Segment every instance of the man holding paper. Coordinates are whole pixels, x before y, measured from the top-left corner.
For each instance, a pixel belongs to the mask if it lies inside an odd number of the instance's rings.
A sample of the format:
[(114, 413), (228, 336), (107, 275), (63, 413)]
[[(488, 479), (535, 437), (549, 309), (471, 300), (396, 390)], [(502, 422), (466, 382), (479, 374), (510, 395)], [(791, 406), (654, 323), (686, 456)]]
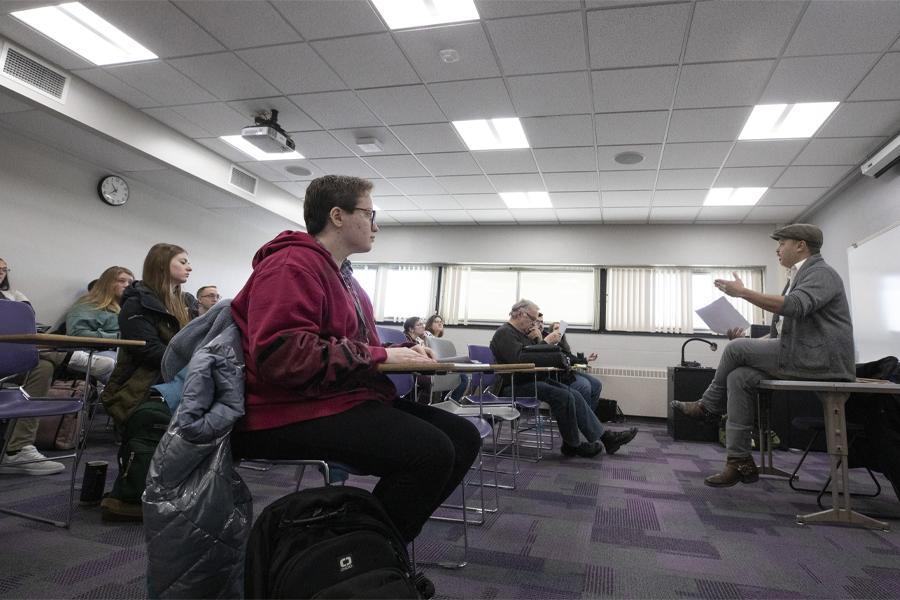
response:
[(729, 296), (742, 298), (774, 315), (769, 338), (735, 340), (728, 345), (721, 359), (713, 381), (698, 402), (673, 402), (674, 408), (693, 418), (704, 419), (727, 413), (726, 434), (727, 463), (724, 470), (705, 479), (706, 484), (713, 487), (729, 487), (739, 482), (750, 483), (758, 480), (758, 470), (750, 453), (750, 436), (754, 421), (756, 387), (759, 381), (766, 378), (848, 381), (855, 380), (853, 336), (849, 307), (841, 278), (819, 255), (824, 236), (818, 227), (808, 224), (793, 224), (776, 230), (771, 237), (779, 242), (776, 252), (782, 265), (790, 269), (789, 280), (781, 295), (769, 295), (747, 289), (739, 278), (715, 281), (715, 286)]

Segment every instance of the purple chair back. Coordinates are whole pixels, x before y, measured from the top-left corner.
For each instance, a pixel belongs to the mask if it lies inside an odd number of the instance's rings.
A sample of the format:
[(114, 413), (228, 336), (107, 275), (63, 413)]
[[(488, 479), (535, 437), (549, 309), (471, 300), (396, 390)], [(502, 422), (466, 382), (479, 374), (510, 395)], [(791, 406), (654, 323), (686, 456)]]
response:
[(396, 388), (397, 396), (400, 397), (407, 395), (413, 388), (413, 376), (409, 374), (388, 374), (388, 376)]
[(397, 344), (402, 344), (408, 341), (404, 333), (398, 330), (380, 326), (376, 326), (377, 333), (382, 343)]
[[(34, 334), (36, 330), (34, 312), (30, 305), (23, 302), (4, 300), (0, 300), (0, 334)], [(38, 364), (38, 349), (33, 345), (9, 343), (0, 343), (0, 378), (28, 371)]]
[[(473, 362), (477, 362), (485, 364), (495, 364), (496, 360), (491, 350), (488, 346), (468, 345), (468, 353), (469, 357)], [(489, 389), (494, 383), (496, 376), (492, 374), (473, 373), (472, 381), (473, 389), (477, 389), (480, 387), (484, 390)]]

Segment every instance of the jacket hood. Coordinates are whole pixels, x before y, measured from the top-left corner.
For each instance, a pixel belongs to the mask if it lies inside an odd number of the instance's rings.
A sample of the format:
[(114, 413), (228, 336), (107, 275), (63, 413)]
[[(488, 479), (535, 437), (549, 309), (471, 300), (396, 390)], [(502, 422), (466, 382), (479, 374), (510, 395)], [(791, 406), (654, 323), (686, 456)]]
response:
[(319, 253), (324, 257), (333, 265), (334, 261), (328, 250), (318, 243), (314, 237), (302, 231), (292, 231), (288, 230), (281, 233), (269, 242), (262, 246), (256, 253), (251, 264), (255, 268), (265, 259), (274, 254), (282, 250), (293, 247), (302, 247), (314, 250)]
[(168, 314), (166, 307), (156, 294), (143, 284), (142, 281), (134, 281), (131, 286), (125, 289), (120, 306), (124, 306), (132, 298), (136, 299), (144, 308), (158, 312)]

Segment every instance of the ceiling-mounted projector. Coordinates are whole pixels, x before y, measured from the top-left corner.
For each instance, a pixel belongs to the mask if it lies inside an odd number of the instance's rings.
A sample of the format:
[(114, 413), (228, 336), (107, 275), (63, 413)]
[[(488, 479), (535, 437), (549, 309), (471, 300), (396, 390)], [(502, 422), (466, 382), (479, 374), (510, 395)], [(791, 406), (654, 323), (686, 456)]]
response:
[(900, 161), (900, 135), (891, 141), (872, 157), (864, 162), (861, 167), (862, 174), (868, 176), (876, 178), (880, 176), (889, 169)]
[(255, 117), (255, 125), (244, 127), (241, 131), (241, 137), (264, 152), (269, 153), (287, 153), (295, 150), (295, 143), (277, 122), (278, 113), (277, 109), (271, 109), (270, 114), (262, 113)]

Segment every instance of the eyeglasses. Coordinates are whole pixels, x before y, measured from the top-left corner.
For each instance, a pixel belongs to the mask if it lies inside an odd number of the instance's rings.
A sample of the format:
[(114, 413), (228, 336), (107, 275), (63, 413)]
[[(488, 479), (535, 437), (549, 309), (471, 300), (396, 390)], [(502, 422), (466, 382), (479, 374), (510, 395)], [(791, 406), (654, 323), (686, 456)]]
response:
[(375, 224), (376, 214), (376, 210), (357, 207), (353, 211), (361, 211), (369, 214), (370, 222), (371, 226)]
[(205, 294), (198, 297), (203, 298), (212, 298), (217, 299), (217, 300), (221, 298), (220, 294)]
[(0, 267), (0, 273), (8, 273), (12, 272), (12, 269), (10, 268), (4, 267)]

